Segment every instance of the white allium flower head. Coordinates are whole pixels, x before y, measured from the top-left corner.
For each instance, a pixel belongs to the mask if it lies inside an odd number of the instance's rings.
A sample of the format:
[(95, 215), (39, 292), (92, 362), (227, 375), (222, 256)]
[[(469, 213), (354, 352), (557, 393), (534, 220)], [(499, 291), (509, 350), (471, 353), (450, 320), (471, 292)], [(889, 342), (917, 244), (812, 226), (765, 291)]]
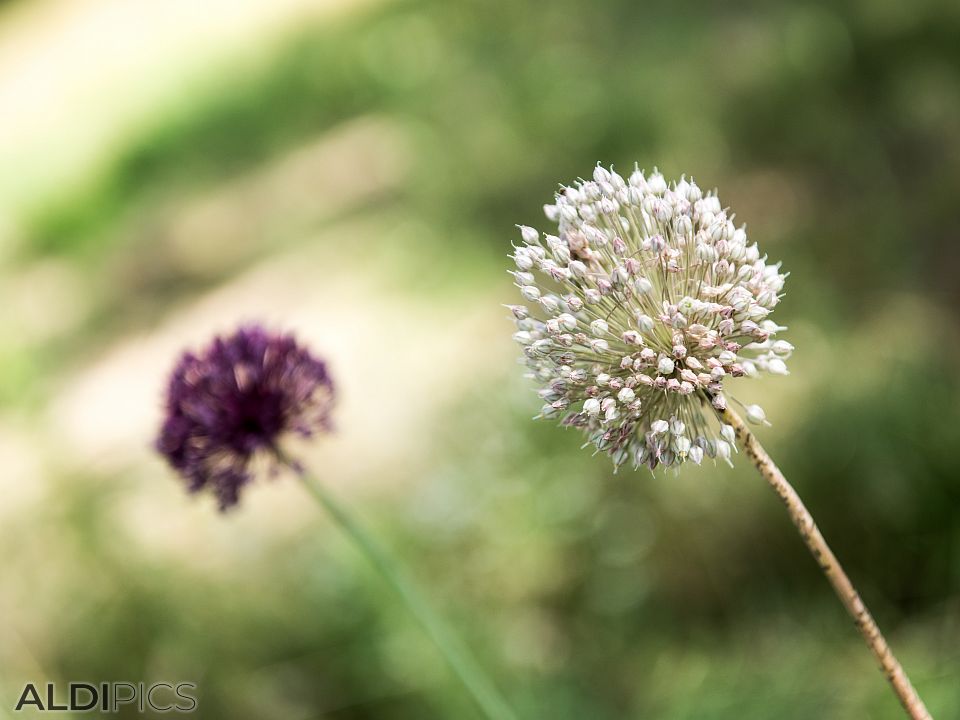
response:
[[(598, 165), (589, 179), (562, 189), (544, 210), (548, 220), (558, 225), (554, 235), (520, 225), (521, 243), (513, 252), (515, 285), (529, 305), (509, 305), (518, 330), (513, 337), (522, 347), (529, 377), (540, 385), (539, 394), (545, 402), (540, 417), (560, 417), (564, 425), (581, 428), (597, 450), (609, 453), (616, 465), (677, 466), (689, 459), (699, 465), (704, 456), (729, 461), (734, 443), (732, 428), (718, 422), (712, 408), (725, 408), (724, 384), (732, 378), (787, 374), (786, 362), (794, 348), (788, 341), (771, 338), (784, 328), (768, 318), (782, 295), (785, 277), (778, 264), (769, 264), (714, 193), (704, 193), (691, 178), (669, 183), (656, 169), (649, 175), (638, 169), (627, 178)], [(762, 408), (750, 404), (745, 411), (751, 422), (766, 422)]]

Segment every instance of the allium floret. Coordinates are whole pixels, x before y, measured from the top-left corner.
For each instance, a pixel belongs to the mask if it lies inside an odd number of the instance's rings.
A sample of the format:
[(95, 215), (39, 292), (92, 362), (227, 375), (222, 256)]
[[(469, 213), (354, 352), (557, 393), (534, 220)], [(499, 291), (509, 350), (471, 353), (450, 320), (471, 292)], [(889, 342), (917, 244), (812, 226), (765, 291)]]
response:
[(331, 430), (330, 413), (334, 397), (333, 385), (325, 364), (298, 343), (292, 335), (276, 334), (255, 325), (243, 327), (228, 337), (217, 337), (198, 354), (187, 352), (182, 355), (171, 374), (166, 395), (166, 415), (155, 447), (186, 481), (189, 492), (209, 489), (217, 497), (221, 510), (238, 503), (240, 490), (253, 478), (251, 463), (261, 455), (276, 468), (279, 460), (278, 441), (288, 432), (304, 437)]
[[(522, 346), (529, 377), (541, 385), (539, 395), (545, 403), (538, 417), (559, 417), (564, 425), (581, 428), (598, 451), (608, 452), (616, 465), (676, 466), (690, 459), (698, 465), (705, 456), (729, 461), (735, 448), (733, 428), (719, 423), (711, 409), (727, 407), (723, 387), (728, 377), (753, 377), (763, 372), (785, 376), (792, 344), (772, 338), (783, 329), (768, 317), (781, 297), (786, 275), (748, 242), (745, 227), (737, 227), (715, 193), (704, 193), (691, 178), (670, 183), (656, 170), (647, 176), (637, 168), (627, 179), (598, 165), (591, 180), (580, 180), (557, 193), (555, 202), (544, 207), (547, 218), (558, 225), (556, 236), (521, 225), (521, 245), (514, 247), (515, 281), (526, 304), (510, 305), (516, 324), (515, 341)], [(767, 421), (760, 406), (749, 406), (747, 416), (753, 422)]]

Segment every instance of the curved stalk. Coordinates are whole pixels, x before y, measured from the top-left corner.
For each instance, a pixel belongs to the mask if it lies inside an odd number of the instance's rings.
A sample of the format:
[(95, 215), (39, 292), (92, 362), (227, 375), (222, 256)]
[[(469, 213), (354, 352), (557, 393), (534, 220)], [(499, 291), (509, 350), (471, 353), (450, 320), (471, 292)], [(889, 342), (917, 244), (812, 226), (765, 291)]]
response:
[(854, 621), (877, 660), (904, 708), (912, 720), (932, 720), (931, 716), (886, 641), (867, 607), (823, 537), (813, 518), (799, 496), (738, 414), (728, 408), (717, 412), (721, 420), (734, 428), (738, 442), (763, 477), (780, 497), (799, 533)]
[(493, 684), (485, 675), (473, 658), (433, 609), (417, 586), (389, 555), (353, 518), (316, 477), (300, 468), (296, 463), (287, 462), (297, 473), (306, 488), (366, 557), (370, 563), (397, 593), (440, 651), (449, 666), (489, 720), (516, 720), (516, 716)]

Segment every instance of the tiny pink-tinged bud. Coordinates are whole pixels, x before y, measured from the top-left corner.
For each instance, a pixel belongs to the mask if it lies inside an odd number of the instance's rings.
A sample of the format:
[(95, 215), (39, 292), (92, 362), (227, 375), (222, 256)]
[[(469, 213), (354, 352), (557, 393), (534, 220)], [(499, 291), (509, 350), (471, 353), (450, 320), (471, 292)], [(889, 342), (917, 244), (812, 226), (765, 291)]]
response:
[(711, 403), (715, 409), (720, 410), (725, 410), (727, 406), (726, 398), (721, 394), (714, 394), (711, 400)]
[(674, 392), (679, 392), (681, 386), (680, 381), (675, 378), (668, 378), (665, 386), (667, 391)]
[(685, 368), (680, 371), (680, 375), (681, 379), (690, 383), (695, 384), (698, 382), (696, 374), (692, 370)]

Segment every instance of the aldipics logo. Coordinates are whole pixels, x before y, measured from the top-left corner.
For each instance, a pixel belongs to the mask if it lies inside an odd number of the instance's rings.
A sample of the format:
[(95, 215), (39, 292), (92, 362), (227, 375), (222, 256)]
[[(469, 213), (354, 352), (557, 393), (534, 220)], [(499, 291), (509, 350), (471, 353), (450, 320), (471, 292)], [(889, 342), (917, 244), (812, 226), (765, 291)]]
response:
[(65, 689), (58, 689), (53, 682), (42, 685), (27, 682), (14, 708), (18, 712), (28, 708), (46, 712), (104, 712), (115, 713), (123, 709), (145, 713), (149, 711), (160, 713), (172, 712), (190, 713), (197, 709), (198, 703), (194, 694), (197, 684), (186, 682), (171, 683), (165, 682), (152, 683), (108, 682), (95, 683), (81, 682), (70, 682)]

